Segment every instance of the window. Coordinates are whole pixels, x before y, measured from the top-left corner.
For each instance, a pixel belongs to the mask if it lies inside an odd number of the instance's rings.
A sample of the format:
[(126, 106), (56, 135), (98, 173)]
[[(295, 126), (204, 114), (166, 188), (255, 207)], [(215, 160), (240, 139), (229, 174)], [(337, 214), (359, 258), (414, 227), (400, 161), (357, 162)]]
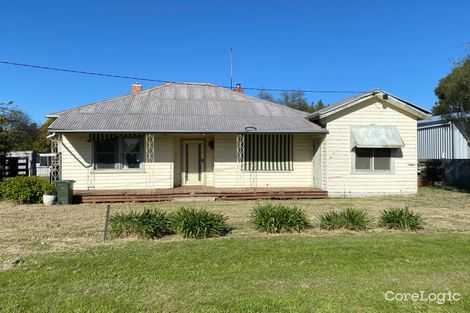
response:
[(50, 166), (51, 162), (51, 157), (49, 156), (39, 156), (39, 166), (43, 166), (46, 167), (46, 166)]
[(286, 134), (246, 134), (244, 137), (244, 162), (243, 169), (250, 171), (289, 171), (293, 170), (293, 136)]
[(141, 137), (114, 137), (101, 140), (95, 141), (95, 169), (125, 169), (140, 168), (142, 160), (141, 159)]
[(140, 168), (140, 163), (141, 147), (140, 138), (132, 137), (134, 138), (122, 138), (122, 159), (121, 157), (123, 168)]
[(391, 148), (355, 148), (355, 171), (361, 172), (364, 171), (391, 171)]

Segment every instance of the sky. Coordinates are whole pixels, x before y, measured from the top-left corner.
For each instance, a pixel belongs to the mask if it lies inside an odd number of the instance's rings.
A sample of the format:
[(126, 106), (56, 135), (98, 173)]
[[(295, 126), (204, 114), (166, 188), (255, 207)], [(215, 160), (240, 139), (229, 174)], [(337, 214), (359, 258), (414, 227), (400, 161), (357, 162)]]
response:
[[(448, 74), (454, 63), (468, 54), (470, 38), (470, 1), (416, 1), (412, 0), (378, 1), (241, 1), (117, 1), (43, 1), (0, 0), (1, 16), (0, 39), (0, 60), (78, 70), (183, 82), (208, 82), (224, 86), (230, 85), (229, 47), (233, 46), (233, 82), (249, 87), (292, 89), (366, 91), (378, 88), (430, 110), (436, 99), (433, 91), (441, 78)], [(0, 102), (13, 100), (16, 106), (25, 111), (38, 123), (44, 122), (46, 114), (130, 93), (133, 80), (89, 76), (18, 67), (0, 64)], [(309, 100), (330, 104), (352, 95), (335, 93), (307, 93)], [(158, 85), (158, 83), (142, 82), (144, 89)]]

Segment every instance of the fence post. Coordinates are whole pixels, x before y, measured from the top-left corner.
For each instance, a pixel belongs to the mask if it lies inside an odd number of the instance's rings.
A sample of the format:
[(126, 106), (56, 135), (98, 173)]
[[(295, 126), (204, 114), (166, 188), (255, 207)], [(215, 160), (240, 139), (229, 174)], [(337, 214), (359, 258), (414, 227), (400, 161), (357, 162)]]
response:
[(108, 204), (107, 207), (106, 211), (106, 215), (104, 231), (104, 240), (107, 240), (108, 238), (108, 230), (110, 215), (110, 204)]

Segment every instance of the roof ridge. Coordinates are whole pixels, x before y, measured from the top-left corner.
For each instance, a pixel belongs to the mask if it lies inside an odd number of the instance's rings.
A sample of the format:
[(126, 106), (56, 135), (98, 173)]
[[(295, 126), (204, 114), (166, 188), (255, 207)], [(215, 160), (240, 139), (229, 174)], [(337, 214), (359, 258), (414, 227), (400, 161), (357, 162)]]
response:
[(159, 89), (175, 83), (164, 83), (164, 84), (146, 89), (138, 92), (132, 93), (130, 93), (123, 95), (98, 101), (93, 102), (88, 104), (82, 105), (69, 109), (56, 112), (49, 114), (46, 115), (46, 117), (53, 117), (57, 115), (71, 112), (88, 107), (94, 105), (102, 103), (127, 97), (139, 94), (146, 92), (148, 92), (151, 90)]
[[(305, 117), (309, 116), (308, 112), (304, 112), (287, 106), (279, 103), (269, 101), (259, 98), (236, 92), (214, 84), (210, 83), (197, 83), (175, 82), (170, 82), (157, 86), (153, 87), (134, 93), (130, 93), (123, 95), (98, 101), (83, 105), (75, 107), (71, 109), (56, 112), (46, 115), (46, 117), (57, 117), (58, 115), (72, 112), (88, 107), (124, 98), (136, 95), (145, 93), (173, 85), (190, 86), (211, 86), (212, 88), (216, 88), (236, 96), (249, 99), (251, 101), (258, 101), (267, 104), (279, 107), (279, 108), (295, 112)], [(176, 99), (168, 99), (171, 100), (178, 100)]]

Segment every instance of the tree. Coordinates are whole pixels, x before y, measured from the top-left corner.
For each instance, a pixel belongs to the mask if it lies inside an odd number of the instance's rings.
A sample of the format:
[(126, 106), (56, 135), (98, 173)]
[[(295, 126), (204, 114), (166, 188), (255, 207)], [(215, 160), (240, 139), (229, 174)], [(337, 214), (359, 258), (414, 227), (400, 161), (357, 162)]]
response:
[(264, 100), (272, 102), (276, 102), (274, 96), (270, 93), (266, 91), (262, 90), (258, 93), (257, 97)]
[(32, 144), (32, 150), (36, 151), (37, 152), (50, 152), (51, 146), (51, 141), (46, 137), (49, 135), (48, 130), (48, 128), (53, 121), (53, 119), (48, 119), (38, 130), (37, 136)]
[(314, 102), (308, 103), (308, 102), (303, 91), (298, 90), (290, 91), (285, 91), (280, 94), (280, 99), (276, 99), (272, 94), (263, 90), (258, 93), (257, 97), (267, 101), (279, 103), (287, 106), (291, 108), (310, 113), (312, 113), (320, 109), (325, 107), (321, 99), (315, 104)]
[(324, 108), (325, 106), (322, 100), (321, 99), (319, 100), (318, 101), (316, 105), (315, 111), (319, 110)]
[(460, 129), (468, 144), (470, 147), (470, 53), (466, 58), (457, 64), (448, 75), (440, 80), (439, 85), (435, 88), (435, 93), (438, 97), (438, 101), (432, 109), (433, 114), (444, 115), (444, 118), (454, 123)]
[(14, 128), (15, 121), (15, 117), (18, 115), (17, 111), (12, 105), (14, 101), (9, 101), (5, 103), (0, 101), (0, 156), (10, 151), (14, 143), (10, 130)]
[(0, 154), (5, 154), (10, 151), (15, 151), (32, 150), (40, 152), (44, 152), (49, 151), (49, 146), (47, 142), (47, 128), (50, 122), (46, 122), (40, 129), (37, 124), (31, 121), (30, 117), (23, 111), (11, 105), (14, 103), (10, 101), (6, 103), (0, 103)]

